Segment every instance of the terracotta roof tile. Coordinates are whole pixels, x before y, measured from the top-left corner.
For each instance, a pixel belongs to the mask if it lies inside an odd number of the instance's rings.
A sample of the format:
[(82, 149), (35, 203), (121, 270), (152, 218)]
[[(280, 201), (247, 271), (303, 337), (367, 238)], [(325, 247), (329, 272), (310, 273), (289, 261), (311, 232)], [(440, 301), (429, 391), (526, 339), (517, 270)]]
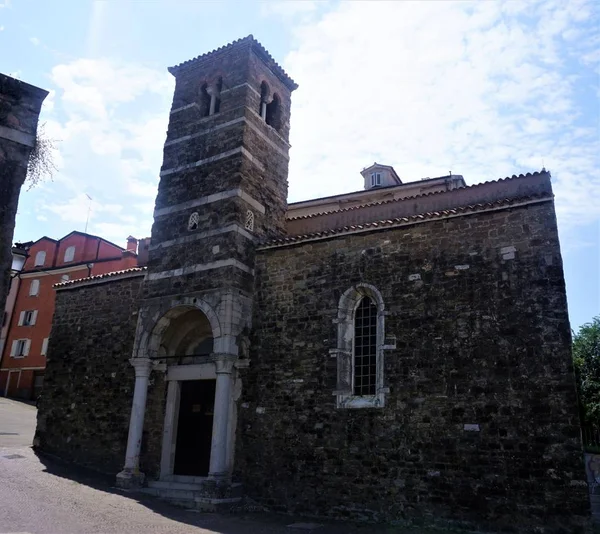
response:
[[(445, 194), (443, 195), (451, 194), (457, 191), (463, 191), (466, 189), (474, 189), (492, 183), (496, 183), (546, 174), (551, 174), (547, 171), (543, 170), (538, 172), (522, 174), (484, 182), (448, 191), (439, 191), (426, 193), (405, 197), (394, 199), (387, 199), (379, 201), (370, 202), (350, 207), (343, 208), (309, 214), (300, 216), (290, 217), (286, 217), (287, 221), (306, 219), (327, 215), (334, 213), (345, 212), (373, 206), (406, 201), (408, 200)], [(408, 182), (402, 185), (414, 184), (419, 182)]]
[(148, 269), (145, 267), (135, 267), (127, 269), (83, 278), (70, 280), (63, 282), (58, 283), (53, 285), (54, 288), (62, 288), (68, 286), (77, 285), (77, 284), (96, 280), (108, 278), (117, 277), (121, 275), (133, 273), (143, 273)]
[(256, 40), (252, 34), (246, 37), (235, 40), (230, 43), (169, 68), (169, 72), (174, 73), (183, 67), (188, 66), (217, 52), (221, 52), (232, 48), (242, 43), (249, 42), (253, 48), (265, 63), (276, 75), (291, 91), (295, 90), (298, 86), (294, 81), (274, 59), (261, 43)]
[(438, 219), (458, 215), (464, 215), (492, 209), (505, 208), (535, 201), (543, 201), (552, 200), (553, 197), (547, 194), (539, 194), (513, 198), (507, 198), (489, 202), (472, 204), (455, 208), (418, 214), (409, 216), (351, 225), (333, 229), (293, 236), (287, 236), (263, 242), (259, 248), (271, 248), (290, 245), (316, 239), (334, 237), (362, 230), (366, 230), (400, 226), (404, 224), (431, 219)]

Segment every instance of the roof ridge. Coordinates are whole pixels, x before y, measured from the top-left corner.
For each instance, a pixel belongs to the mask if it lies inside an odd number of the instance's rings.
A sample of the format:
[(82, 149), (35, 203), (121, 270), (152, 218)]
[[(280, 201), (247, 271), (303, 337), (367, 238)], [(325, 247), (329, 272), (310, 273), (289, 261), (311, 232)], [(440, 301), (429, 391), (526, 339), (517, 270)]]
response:
[[(480, 187), (488, 184), (529, 177), (538, 176), (544, 173), (551, 175), (549, 171), (543, 170), (530, 173), (508, 176), (504, 178), (495, 179), (450, 190), (430, 192), (399, 198), (386, 199), (378, 201), (374, 201), (354, 206), (319, 212), (306, 215), (303, 215), (286, 218), (286, 221), (291, 221), (311, 218), (349, 211), (373, 206), (386, 204), (394, 202), (398, 202), (436, 195), (452, 193), (458, 191)], [(401, 185), (406, 185), (420, 182), (409, 182)], [(317, 199), (309, 199), (312, 200), (319, 200)]]
[(382, 226), (387, 227), (393, 227), (419, 220), (436, 219), (458, 214), (480, 212), (490, 208), (508, 207), (525, 202), (539, 200), (539, 201), (550, 200), (554, 197), (546, 193), (542, 193), (519, 197), (507, 198), (485, 202), (479, 202), (451, 208), (410, 215), (354, 224), (332, 229), (327, 229), (310, 233), (291, 236), (285, 236), (260, 243), (259, 248), (268, 248), (293, 244), (320, 237), (333, 237), (337, 235), (370, 228), (376, 229)]
[(264, 56), (262, 59), (268, 67), (272, 69), (276, 76), (282, 80), (288, 87), (292, 91), (299, 86), (294, 81), (276, 61), (262, 44), (258, 40), (254, 38), (253, 34), (249, 34), (248, 36), (240, 38), (212, 50), (199, 55), (193, 58), (168, 68), (168, 71), (172, 74), (184, 67), (190, 65), (219, 52), (223, 52), (243, 43), (247, 43), (258, 48), (258, 52)]
[(60, 288), (72, 285), (76, 285), (79, 283), (106, 278), (113, 277), (119, 275), (137, 272), (147, 271), (146, 265), (141, 267), (134, 267), (117, 271), (114, 271), (107, 273), (76, 279), (64, 281), (53, 285), (54, 288)]

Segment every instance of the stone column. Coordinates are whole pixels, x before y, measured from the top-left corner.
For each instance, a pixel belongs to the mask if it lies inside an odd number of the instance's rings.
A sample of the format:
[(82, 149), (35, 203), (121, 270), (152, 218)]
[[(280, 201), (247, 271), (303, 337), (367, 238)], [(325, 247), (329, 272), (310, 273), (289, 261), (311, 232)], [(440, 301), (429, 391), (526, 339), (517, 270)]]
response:
[(227, 479), (229, 475), (227, 467), (227, 453), (230, 409), (231, 401), (233, 376), (232, 378), (233, 366), (238, 356), (231, 354), (219, 354), (215, 362), (217, 378), (216, 384), (212, 438), (209, 477), (220, 480)]
[(216, 102), (220, 95), (220, 92), (216, 84), (215, 85), (211, 85), (207, 87), (207, 92), (210, 96), (211, 98), (210, 100), (209, 115), (213, 115), (215, 113), (216, 109)]
[(135, 383), (129, 430), (125, 462), (124, 468), (117, 476), (116, 485), (123, 488), (128, 488), (141, 487), (144, 482), (144, 474), (139, 471), (139, 458), (141, 446), (143, 427), (149, 378), (152, 367), (152, 361), (148, 358), (133, 358), (129, 360), (135, 369)]

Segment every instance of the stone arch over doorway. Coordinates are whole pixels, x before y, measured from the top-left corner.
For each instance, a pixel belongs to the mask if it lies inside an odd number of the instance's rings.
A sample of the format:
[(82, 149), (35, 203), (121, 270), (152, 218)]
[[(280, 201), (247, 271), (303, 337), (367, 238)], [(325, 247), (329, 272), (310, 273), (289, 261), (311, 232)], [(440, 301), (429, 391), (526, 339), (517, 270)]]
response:
[[(213, 340), (221, 337), (222, 331), (218, 315), (208, 303), (198, 298), (190, 299), (186, 298), (171, 303), (171, 307), (142, 333), (136, 356), (154, 358), (179, 354), (193, 354), (198, 345), (194, 345), (194, 340), (200, 343), (209, 335)], [(176, 353), (177, 349), (184, 351)], [(207, 350), (205, 345), (202, 350)]]

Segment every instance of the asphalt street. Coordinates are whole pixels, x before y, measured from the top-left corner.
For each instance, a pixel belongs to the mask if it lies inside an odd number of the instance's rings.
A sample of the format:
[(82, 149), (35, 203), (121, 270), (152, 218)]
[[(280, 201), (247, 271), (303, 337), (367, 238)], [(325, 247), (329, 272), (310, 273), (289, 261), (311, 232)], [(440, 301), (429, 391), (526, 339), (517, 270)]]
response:
[(30, 405), (0, 397), (0, 534), (120, 534), (124, 533), (141, 534), (219, 534), (372, 534), (376, 533), (403, 534), (425, 534), (435, 531), (330, 523), (272, 514), (237, 514), (225, 515), (202, 513), (181, 509), (138, 493), (126, 493), (113, 487), (113, 478), (101, 476), (44, 456), (37, 456), (30, 447), (35, 427), (36, 409)]

